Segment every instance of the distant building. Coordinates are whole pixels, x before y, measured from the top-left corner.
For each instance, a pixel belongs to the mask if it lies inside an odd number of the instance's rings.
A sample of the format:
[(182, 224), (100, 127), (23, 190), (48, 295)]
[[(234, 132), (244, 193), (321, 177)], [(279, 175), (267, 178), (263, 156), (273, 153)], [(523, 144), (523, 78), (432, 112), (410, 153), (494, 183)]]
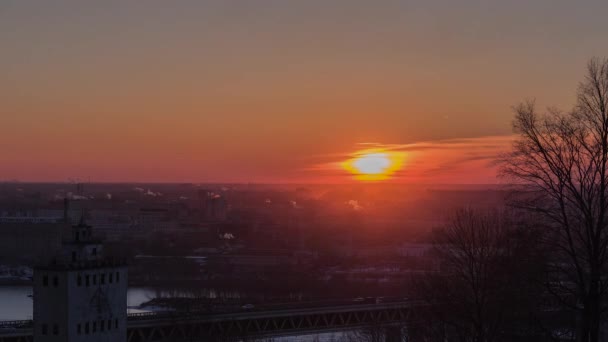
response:
[(261, 273), (271, 271), (282, 268), (287, 268), (297, 264), (301, 260), (293, 256), (292, 251), (243, 251), (238, 254), (219, 254), (208, 256), (209, 265), (223, 268), (225, 270), (230, 269), (234, 275), (240, 275), (254, 273)]
[(399, 245), (390, 244), (392, 245), (366, 246), (355, 246), (347, 242), (346, 244), (338, 246), (335, 249), (338, 255), (345, 257), (358, 257), (362, 258), (377, 257), (393, 257), (397, 256), (404, 257), (427, 257), (432, 250), (432, 244), (420, 243), (406, 243)]
[(105, 241), (119, 241), (129, 237), (137, 232), (135, 225), (136, 220), (133, 218), (134, 214), (131, 211), (104, 209), (93, 209), (89, 211), (89, 217), (87, 221), (97, 233), (103, 236)]
[(49, 205), (45, 204), (29, 204), (5, 206), (0, 209), (0, 223), (63, 223), (78, 222), (83, 210), (82, 205), (75, 201), (70, 202), (67, 198), (63, 200), (63, 208), (59, 207), (61, 202), (57, 201)]
[(141, 227), (149, 232), (162, 232), (171, 231), (177, 228), (178, 223), (176, 219), (171, 217), (171, 213), (168, 209), (164, 208), (140, 208), (138, 215), (137, 222), (137, 226)]
[(420, 257), (429, 256), (433, 249), (433, 244), (429, 243), (405, 243), (398, 247), (398, 255), (405, 257)]
[(24, 208), (0, 209), (0, 261), (9, 264), (13, 263), (46, 264), (61, 250), (61, 244), (63, 236), (70, 233), (70, 227), (69, 223), (74, 212), (69, 208), (69, 201), (65, 200), (63, 209), (50, 209)]
[(209, 190), (205, 190), (201, 189), (198, 193), (200, 208), (201, 218), (206, 221), (223, 221), (227, 218), (228, 206), (225, 197)]
[(127, 269), (124, 263), (104, 257), (102, 244), (93, 238), (91, 227), (82, 222), (78, 225), (73, 226), (70, 237), (62, 244), (62, 251), (54, 261), (45, 266), (34, 268), (34, 340), (38, 342), (109, 341), (126, 341), (127, 307)]
[(2, 221), (0, 224), (0, 260), (6, 264), (17, 263), (36, 264), (49, 262), (58, 252), (61, 248), (62, 237), (65, 231), (69, 229), (67, 225), (62, 223), (52, 222), (28, 221), (11, 221), (13, 222)]

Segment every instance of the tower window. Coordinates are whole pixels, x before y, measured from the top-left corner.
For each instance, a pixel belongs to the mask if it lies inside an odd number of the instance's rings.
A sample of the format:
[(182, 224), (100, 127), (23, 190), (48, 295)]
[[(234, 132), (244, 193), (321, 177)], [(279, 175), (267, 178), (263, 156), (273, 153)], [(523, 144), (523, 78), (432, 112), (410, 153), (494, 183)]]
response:
[(56, 287), (58, 286), (58, 278), (59, 277), (55, 276), (53, 278), (53, 286)]
[(53, 327), (53, 335), (58, 335), (59, 333), (58, 324), (54, 324)]
[(97, 329), (96, 330), (97, 326), (97, 325), (95, 321), (92, 323), (92, 332), (95, 333)]
[(100, 323), (100, 331), (104, 331), (105, 325), (105, 320), (101, 320)]
[(79, 275), (77, 277), (77, 286), (79, 286), (79, 288), (82, 284), (82, 277), (83, 276)]
[(120, 279), (120, 273), (118, 272), (116, 272), (116, 282), (118, 283)]
[(47, 335), (48, 333), (48, 328), (47, 324), (42, 324), (42, 330), (41, 328), (42, 335)]
[(48, 285), (48, 275), (44, 275), (43, 278), (43, 286), (47, 287)]
[(113, 281), (113, 274), (111, 273), (109, 273), (109, 283), (112, 283)]
[(111, 320), (107, 320), (108, 331), (109, 330), (111, 330)]
[(119, 320), (115, 319), (115, 328), (118, 329), (118, 321)]
[(81, 325), (79, 322), (77, 325), (77, 334), (80, 335), (81, 333)]
[(76, 262), (76, 252), (74, 251), (72, 251), (72, 262)]
[(96, 256), (97, 254), (97, 248), (93, 248), (92, 251), (92, 255)]
[(87, 334), (88, 336), (89, 332), (89, 322), (86, 322), (85, 325), (85, 334)]
[(105, 273), (103, 274), (101, 274), (100, 277), (100, 284), (105, 284)]
[(97, 284), (97, 276), (95, 273), (93, 276), (93, 283), (94, 285)]
[(87, 287), (90, 285), (90, 280), (89, 282), (90, 278), (89, 275), (86, 275), (85, 278), (85, 283)]

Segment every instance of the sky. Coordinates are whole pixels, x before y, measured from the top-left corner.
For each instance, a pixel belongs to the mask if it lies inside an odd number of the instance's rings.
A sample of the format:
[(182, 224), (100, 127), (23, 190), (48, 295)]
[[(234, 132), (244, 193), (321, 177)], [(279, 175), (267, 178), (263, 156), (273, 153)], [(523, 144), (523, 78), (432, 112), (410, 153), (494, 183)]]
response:
[(508, 1), (434, 0), (420, 1), (298, 0), (136, 1), (52, 1), (4, 0), (0, 4), (0, 180), (49, 181), (80, 179), (102, 182), (129, 181), (152, 182), (342, 182), (355, 181), (338, 165), (368, 144), (406, 153), (404, 164), (391, 181), (439, 183), (498, 183), (492, 161), (497, 152), (509, 149), (511, 140), (512, 105), (533, 97), (539, 105), (569, 109), (574, 101), (577, 84), (583, 77), (586, 63), (592, 56), (608, 57), (607, 1), (518, 0)]

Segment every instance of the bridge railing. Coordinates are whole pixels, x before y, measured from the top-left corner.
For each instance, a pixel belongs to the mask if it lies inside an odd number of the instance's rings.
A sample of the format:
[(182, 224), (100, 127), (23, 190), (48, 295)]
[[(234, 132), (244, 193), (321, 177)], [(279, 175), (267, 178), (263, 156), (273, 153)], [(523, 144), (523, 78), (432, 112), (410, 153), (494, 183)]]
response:
[[(309, 305), (302, 305), (302, 303), (298, 303), (299, 305), (294, 306), (293, 303), (285, 303), (281, 304), (273, 304), (262, 306), (247, 310), (238, 310), (227, 312), (199, 311), (183, 312), (185, 311), (161, 311), (130, 313), (127, 314), (128, 321), (137, 321), (154, 319), (175, 318), (193, 318), (227, 313), (234, 314), (293, 309), (306, 309), (317, 308), (321, 309), (328, 306), (313, 305), (313, 303), (305, 303)], [(33, 320), (13, 320), (9, 321), (0, 321), (0, 329), (27, 329), (33, 327)], [(419, 306), (425, 304), (419, 301), (410, 301), (408, 302), (391, 302), (372, 304), (364, 304), (351, 302), (347, 303), (341, 302), (339, 306), (348, 307), (357, 305), (372, 306), (370, 307), (381, 306), (402, 305), (406, 304), (409, 306)], [(337, 301), (331, 304), (338, 304)], [(327, 302), (322, 304), (328, 304)]]
[(29, 328), (33, 326), (33, 320), (12, 320), (10, 321), (0, 321), (0, 329), (13, 328)]
[(218, 311), (214, 310), (186, 311), (164, 311), (148, 312), (132, 313), (128, 314), (128, 320), (133, 321), (174, 318), (182, 319), (187, 318), (187, 319), (207, 317), (217, 315), (223, 315), (228, 314), (232, 315), (287, 311), (296, 310), (303, 310), (307, 311), (313, 309), (319, 309), (321, 310), (330, 308), (343, 310), (350, 308), (362, 307), (366, 310), (375, 309), (384, 309), (388, 307), (421, 306), (426, 304), (420, 301), (394, 302), (376, 303), (343, 303), (333, 303), (334, 305), (327, 305), (323, 306), (315, 305), (302, 305), (300, 303), (288, 305), (288, 303), (257, 306), (249, 309), (222, 310)]
[(184, 312), (178, 312), (180, 313), (168, 311), (162, 311), (160, 312), (147, 312), (133, 313), (129, 313), (127, 316), (128, 320), (136, 320), (154, 318), (172, 317), (177, 316), (184, 316)]

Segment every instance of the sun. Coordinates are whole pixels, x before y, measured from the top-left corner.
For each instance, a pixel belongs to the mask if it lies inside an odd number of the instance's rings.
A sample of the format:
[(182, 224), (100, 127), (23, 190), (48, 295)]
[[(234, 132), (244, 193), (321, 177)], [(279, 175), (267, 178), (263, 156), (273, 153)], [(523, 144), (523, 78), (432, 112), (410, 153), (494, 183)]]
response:
[(383, 174), (387, 168), (391, 165), (391, 161), (385, 153), (371, 153), (361, 156), (354, 160), (353, 165), (357, 170), (360, 174), (373, 175)]
[(342, 168), (352, 174), (356, 180), (370, 181), (385, 180), (391, 178), (395, 172), (401, 169), (405, 158), (404, 153), (392, 151), (376, 150), (363, 150), (355, 153), (352, 158), (342, 163)]

